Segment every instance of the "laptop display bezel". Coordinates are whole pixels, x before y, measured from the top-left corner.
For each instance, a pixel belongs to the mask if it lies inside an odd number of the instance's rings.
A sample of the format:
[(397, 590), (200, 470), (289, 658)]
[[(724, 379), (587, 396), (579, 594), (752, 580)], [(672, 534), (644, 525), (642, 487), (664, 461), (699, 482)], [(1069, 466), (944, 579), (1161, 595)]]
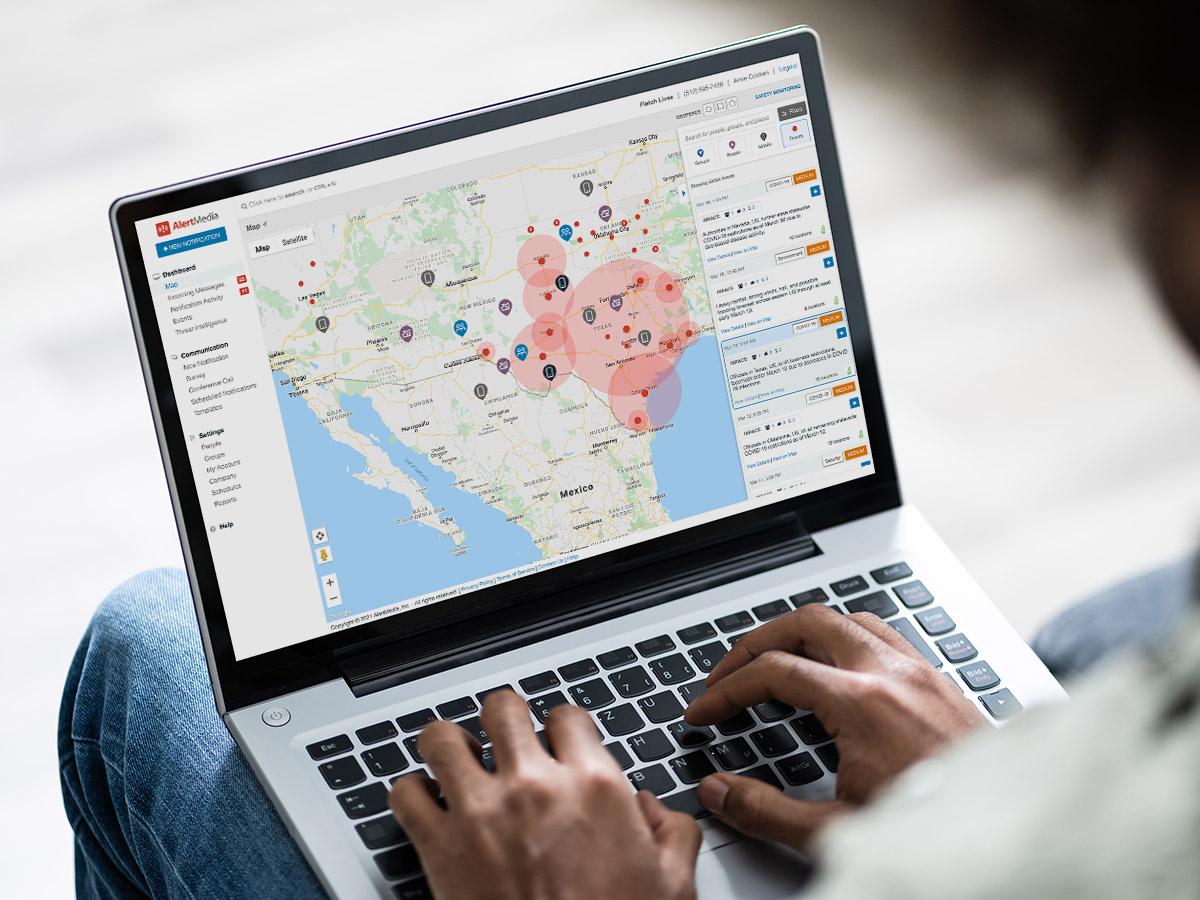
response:
[[(831, 121), (818, 39), (810, 28), (798, 28), (687, 57), (267, 163), (118, 200), (110, 211), (132, 318), (219, 710), (224, 713), (338, 676), (337, 655), (353, 647), (420, 633), (451, 633), (466, 645), (503, 627), (504, 615), (518, 604), (533, 618), (561, 616), (565, 604), (585, 607), (602, 595), (604, 578), (628, 569), (632, 561), (654, 560), (664, 576), (688, 564), (687, 555), (698, 547), (719, 558), (724, 536), (770, 522), (783, 513), (792, 514), (807, 530), (814, 531), (900, 505), (899, 489)], [(799, 53), (812, 122), (871, 450), (872, 474), (700, 526), (552, 570), (242, 660), (236, 660), (170, 376), (135, 229), (138, 221), (339, 169), (792, 54)], [(565, 601), (555, 587), (581, 583), (581, 573), (590, 588)]]

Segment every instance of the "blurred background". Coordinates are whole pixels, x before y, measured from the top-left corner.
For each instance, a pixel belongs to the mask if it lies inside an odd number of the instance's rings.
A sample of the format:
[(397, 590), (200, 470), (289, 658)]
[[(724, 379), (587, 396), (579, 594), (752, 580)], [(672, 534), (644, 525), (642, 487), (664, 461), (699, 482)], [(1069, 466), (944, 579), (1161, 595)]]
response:
[(72, 846), (58, 791), (54, 738), (59, 690), (76, 643), (100, 597), (126, 577), (146, 567), (179, 565), (181, 557), (106, 217), (117, 196), (668, 58), (803, 22), (822, 34), (834, 115), (903, 488), (1026, 638), (1059, 609), (1114, 581), (1178, 558), (1196, 544), (1200, 487), (1200, 377), (1155, 304), (1130, 250), (1136, 237), (1102, 195), (1064, 177), (1066, 157), (1040, 115), (1036, 84), (987, 89), (958, 69), (922, 24), (920, 3), (669, 0), (591, 4), (237, 2), (224, 0), (192, 5), (115, 0), (104, 4), (8, 4), (0, 71), (0, 258), (4, 380), (18, 392), (6, 402), (1, 444), (0, 535), (7, 579), (0, 639), (4, 723), (0, 745), (0, 865), (7, 897), (69, 897), (73, 894)]

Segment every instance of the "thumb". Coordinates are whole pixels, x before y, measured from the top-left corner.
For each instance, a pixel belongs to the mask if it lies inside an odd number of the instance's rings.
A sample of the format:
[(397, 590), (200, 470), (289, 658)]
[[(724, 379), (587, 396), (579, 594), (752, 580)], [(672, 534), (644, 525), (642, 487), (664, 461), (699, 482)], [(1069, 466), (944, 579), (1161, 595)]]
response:
[(748, 836), (763, 840), (781, 842), (803, 851), (814, 834), (846, 807), (842, 801), (808, 802), (787, 797), (781, 790), (756, 779), (724, 773), (706, 777), (698, 786), (698, 797), (703, 805), (720, 819)]
[[(650, 828), (659, 850), (659, 856), (664, 872), (675, 888), (681, 889), (693, 883), (695, 875), (695, 866), (701, 842), (701, 832), (694, 819), (686, 813), (671, 811), (649, 791), (638, 791), (636, 798), (646, 821)], [(680, 895), (690, 894), (685, 890), (679, 890)]]

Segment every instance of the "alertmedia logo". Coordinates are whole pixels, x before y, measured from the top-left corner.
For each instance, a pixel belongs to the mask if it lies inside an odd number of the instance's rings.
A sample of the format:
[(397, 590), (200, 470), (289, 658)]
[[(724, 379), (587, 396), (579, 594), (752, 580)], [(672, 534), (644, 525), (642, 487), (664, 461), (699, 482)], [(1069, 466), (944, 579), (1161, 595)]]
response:
[(171, 233), (171, 225), (169, 221), (163, 221), (156, 224), (157, 236), (169, 236)]

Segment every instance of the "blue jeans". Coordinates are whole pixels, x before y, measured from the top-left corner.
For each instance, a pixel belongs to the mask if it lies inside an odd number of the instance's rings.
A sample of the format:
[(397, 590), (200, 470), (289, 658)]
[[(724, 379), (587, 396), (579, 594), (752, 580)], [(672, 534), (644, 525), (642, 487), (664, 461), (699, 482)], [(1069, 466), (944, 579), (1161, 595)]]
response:
[[(326, 896), (221, 721), (217, 718), (187, 581), (179, 569), (148, 572), (127, 581), (102, 602), (71, 665), (63, 697), (59, 731), (60, 774), (67, 814), (76, 836), (76, 874), (78, 898), (212, 900), (309, 900)], [(1184, 563), (1120, 586), (1059, 616), (1033, 644), (1057, 673), (1074, 676), (1115, 648), (1156, 641), (1186, 604), (1189, 570)]]

